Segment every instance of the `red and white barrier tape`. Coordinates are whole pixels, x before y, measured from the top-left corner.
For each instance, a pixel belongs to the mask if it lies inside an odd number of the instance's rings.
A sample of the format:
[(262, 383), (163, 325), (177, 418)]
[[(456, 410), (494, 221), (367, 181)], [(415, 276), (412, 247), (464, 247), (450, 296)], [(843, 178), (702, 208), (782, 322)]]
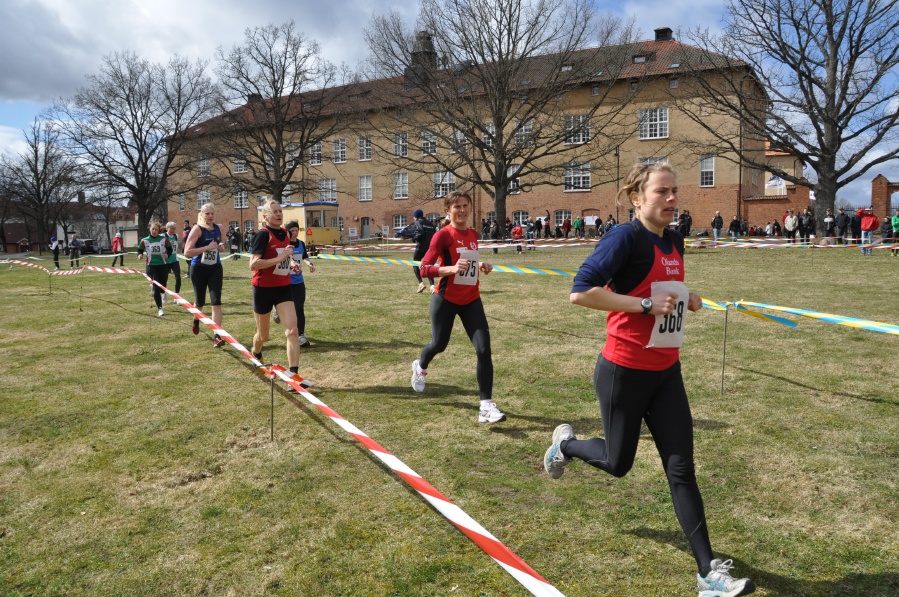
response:
[[(144, 273), (137, 270), (86, 266), (88, 270), (104, 273), (139, 273), (173, 297), (174, 304), (179, 304), (251, 361), (257, 369), (269, 376), (277, 376), (366, 448), (416, 491), (435, 509), (452, 523), (532, 594), (539, 597), (565, 597), (562, 593), (501, 542), (450, 500), (399, 459), (307, 390), (303, 383), (308, 381), (277, 364), (267, 367), (254, 357), (252, 353), (223, 328), (184, 298), (155, 281)], [(11, 261), (18, 264), (45, 269), (25, 262)]]

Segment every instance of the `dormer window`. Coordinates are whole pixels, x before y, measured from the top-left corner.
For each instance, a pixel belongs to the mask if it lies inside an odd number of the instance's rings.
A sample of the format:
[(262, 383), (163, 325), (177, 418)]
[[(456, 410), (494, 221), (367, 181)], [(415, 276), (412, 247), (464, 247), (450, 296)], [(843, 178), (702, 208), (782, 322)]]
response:
[(674, 62), (669, 65), (670, 70), (671, 69), (676, 69), (680, 67), (680, 63), (678, 62)]
[(574, 65), (570, 64), (563, 64), (561, 68), (562, 73), (563, 72), (568, 72), (572, 71)]
[(638, 64), (647, 62), (648, 58), (648, 56), (644, 55), (637, 55), (633, 56), (633, 63)]

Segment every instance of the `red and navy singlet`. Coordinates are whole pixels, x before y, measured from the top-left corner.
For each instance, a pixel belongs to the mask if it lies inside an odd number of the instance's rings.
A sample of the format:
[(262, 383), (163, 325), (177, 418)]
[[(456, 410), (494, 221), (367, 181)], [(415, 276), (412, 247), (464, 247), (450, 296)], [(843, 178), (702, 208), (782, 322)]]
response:
[[(572, 292), (583, 292), (595, 287), (607, 287), (608, 291), (639, 297), (650, 297), (652, 282), (673, 281), (684, 282), (683, 239), (676, 231), (665, 229), (662, 238), (647, 230), (637, 219), (610, 231), (598, 242), (593, 254), (584, 261), (575, 278)], [(658, 319), (641, 313), (609, 312), (607, 318), (607, 341), (602, 351), (603, 356), (611, 362), (621, 366), (639, 370), (662, 371), (675, 364), (679, 358), (679, 348), (659, 348), (647, 347)]]
[[(438, 231), (433, 237), (428, 250), (421, 261), (420, 273), (424, 277), (432, 278), (438, 277), (439, 266), (433, 265), (439, 260), (443, 266), (450, 266), (456, 264), (461, 256), (460, 251), (477, 252), (479, 234), (472, 227), (462, 231), (450, 225)], [(479, 298), (479, 277), (474, 284), (464, 285), (456, 283), (457, 276), (446, 276), (439, 279), (438, 293), (446, 300), (459, 305), (466, 305)], [(477, 276), (477, 269), (471, 274)]]
[[(271, 259), (277, 257), (280, 249), (291, 247), (288, 232), (282, 228), (274, 228), (266, 226), (253, 237), (251, 250), (252, 254), (260, 255), (263, 259)], [(291, 259), (287, 259), (274, 266), (257, 270), (253, 272), (252, 285), (259, 287), (278, 287), (290, 285)]]

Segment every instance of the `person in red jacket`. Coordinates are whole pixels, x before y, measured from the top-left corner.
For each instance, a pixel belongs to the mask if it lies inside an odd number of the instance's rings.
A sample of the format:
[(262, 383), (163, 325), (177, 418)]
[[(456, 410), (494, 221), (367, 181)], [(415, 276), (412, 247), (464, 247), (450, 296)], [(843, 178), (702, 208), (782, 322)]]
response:
[(873, 255), (873, 250), (872, 248), (874, 231), (878, 230), (880, 226), (880, 221), (878, 217), (874, 215), (872, 207), (858, 209), (855, 213), (861, 220), (861, 248), (862, 254)]
[(112, 241), (112, 245), (111, 249), (114, 256), (112, 267), (115, 267), (117, 260), (120, 259), (121, 266), (124, 267), (124, 247), (121, 232), (117, 232), (114, 237)]

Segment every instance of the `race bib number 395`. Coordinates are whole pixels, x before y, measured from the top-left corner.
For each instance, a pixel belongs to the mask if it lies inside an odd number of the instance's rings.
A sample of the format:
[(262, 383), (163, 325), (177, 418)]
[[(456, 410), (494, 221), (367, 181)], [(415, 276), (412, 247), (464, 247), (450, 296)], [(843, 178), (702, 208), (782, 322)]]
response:
[(469, 261), (469, 267), (463, 272), (457, 273), (454, 278), (454, 284), (472, 286), (477, 284), (478, 279), (479, 253), (475, 250), (459, 250), (459, 259), (464, 259)]
[(687, 312), (687, 303), (689, 299), (689, 293), (685, 283), (676, 281), (652, 282), (651, 291), (652, 295), (662, 292), (673, 292), (677, 294), (675, 309), (669, 314), (656, 316), (652, 333), (647, 347), (662, 348), (678, 348), (682, 346), (684, 337), (684, 325)]

